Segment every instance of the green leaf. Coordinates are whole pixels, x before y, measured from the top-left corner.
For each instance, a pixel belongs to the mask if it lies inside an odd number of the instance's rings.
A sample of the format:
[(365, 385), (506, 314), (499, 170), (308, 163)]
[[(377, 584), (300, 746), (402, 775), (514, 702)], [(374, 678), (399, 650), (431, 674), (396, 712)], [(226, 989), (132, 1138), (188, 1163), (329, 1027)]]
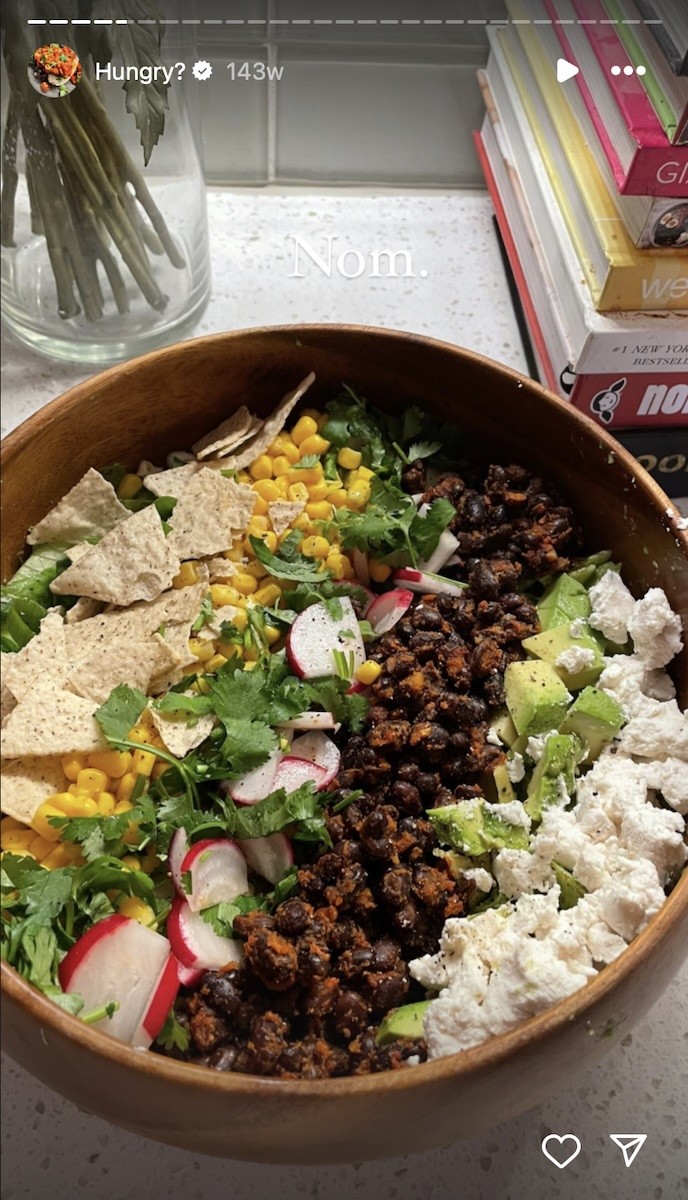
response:
[(271, 728), (262, 722), (238, 718), (224, 723), (226, 735), (221, 747), (221, 752), (234, 775), (240, 776), (262, 765), (278, 745), (278, 737)]
[(279, 579), (292, 580), (298, 582), (320, 582), (329, 577), (328, 572), (320, 569), (314, 560), (300, 554), (292, 554), (289, 559), (284, 553), (284, 548), (286, 541), (282, 545), (280, 555), (274, 555), (268, 549), (262, 539), (250, 535), (249, 540), (256, 557), (268, 570), (271, 575)]
[(173, 1010), (168, 1015), (161, 1031), (156, 1040), (157, 1044), (162, 1045), (168, 1052), (176, 1048), (183, 1053), (188, 1049), (189, 1043), (189, 1035), (187, 1031), (180, 1023), (177, 1019)]
[(251, 911), (268, 909), (268, 904), (264, 898), (256, 895), (245, 894), (237, 897), (231, 902), (222, 902), (201, 911), (202, 918), (211, 925), (214, 930), (220, 937), (234, 937), (233, 923), (236, 917)]
[(118, 857), (134, 851), (135, 847), (123, 841), (132, 822), (139, 826), (140, 836), (139, 847), (148, 842), (155, 833), (156, 819), (154, 806), (148, 797), (142, 797), (131, 810), (117, 815), (76, 818), (66, 818), (52, 817), (49, 823), (60, 829), (62, 840), (80, 843), (84, 857), (89, 863), (105, 855)]
[[(120, 57), (125, 67), (156, 66), (161, 64), (162, 14), (151, 0), (94, 0), (91, 16), (93, 21), (104, 19), (112, 22), (109, 27), (112, 56)], [(122, 85), (126, 95), (126, 109), (134, 118), (140, 134), (145, 166), (149, 162), (153, 149), (164, 130), (168, 86), (161, 77), (148, 84), (143, 84), (136, 78), (128, 78)]]
[(427, 560), (437, 547), (440, 537), (443, 532), (456, 517), (456, 511), (453, 505), (447, 500), (440, 498), (431, 503), (425, 516), (417, 515), (410, 527), (410, 538), (419, 561)]
[(312, 454), (304, 456), (291, 468), (296, 470), (305, 469), (309, 469), (317, 466), (320, 462), (320, 456), (317, 454)]
[(202, 602), (200, 610), (198, 615), (191, 627), (191, 633), (198, 633), (206, 623), (212, 618), (213, 612), (213, 606), (212, 597), (209, 592)]
[(241, 807), (228, 800), (225, 805), (228, 835), (240, 840), (257, 837), (266, 837), (281, 830), (295, 822), (304, 822), (320, 816), (322, 808), (327, 798), (326, 793), (316, 792), (315, 785), (309, 781), (290, 794), (286, 793), (284, 789), (279, 789), (254, 805)]
[(437, 441), (418, 441), (412, 443), (408, 448), (407, 453), (408, 459), (412, 462), (418, 459), (430, 458), (441, 449), (441, 442)]
[(147, 697), (140, 691), (123, 684), (113, 689), (107, 699), (96, 711), (94, 715), (108, 741), (115, 744), (127, 739), (128, 733), (136, 724), (147, 703)]
[(7, 876), (9, 887), (3, 879), (3, 892), (15, 889), (20, 890), (27, 915), (36, 915), (47, 925), (59, 914), (71, 893), (72, 883), (72, 872), (66, 868), (59, 868), (48, 872), (28, 856), (18, 856), (8, 853), (3, 856), (2, 863), (3, 876)]
[(191, 696), (177, 692), (168, 692), (160, 699), (153, 702), (154, 709), (162, 713), (174, 715), (186, 715), (196, 718), (213, 712), (213, 701), (209, 695), (197, 695)]

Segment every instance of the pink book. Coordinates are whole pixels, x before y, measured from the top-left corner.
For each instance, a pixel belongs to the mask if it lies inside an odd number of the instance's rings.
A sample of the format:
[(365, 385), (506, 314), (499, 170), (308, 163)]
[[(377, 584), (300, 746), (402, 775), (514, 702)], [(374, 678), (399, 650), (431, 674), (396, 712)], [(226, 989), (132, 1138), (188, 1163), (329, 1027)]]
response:
[[(625, 195), (651, 195), (671, 198), (685, 196), (688, 185), (688, 149), (670, 143), (637, 75), (611, 74), (611, 66), (623, 66), (629, 61), (624, 47), (607, 18), (606, 11), (598, 0), (571, 0), (580, 22), (595, 22), (590, 24), (577, 23), (571, 28), (556, 22), (564, 15), (554, 0), (543, 0), (551, 17), (564, 54), (581, 68), (575, 80), (607, 159), (619, 192)], [(627, 134), (625, 138), (615, 137), (613, 129), (605, 123), (600, 107), (607, 95), (611, 98)], [(589, 47), (595, 57), (588, 70), (583, 69), (582, 52)]]

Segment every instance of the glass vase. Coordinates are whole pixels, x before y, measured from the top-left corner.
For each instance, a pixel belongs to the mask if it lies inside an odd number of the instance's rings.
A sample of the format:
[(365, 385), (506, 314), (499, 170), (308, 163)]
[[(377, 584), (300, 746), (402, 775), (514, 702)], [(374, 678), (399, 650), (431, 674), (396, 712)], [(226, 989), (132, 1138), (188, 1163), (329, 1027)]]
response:
[[(182, 67), (195, 59), (193, 25), (138, 24), (133, 36), (129, 25), (29, 25), (30, 6), (11, 0), (5, 6), (3, 35), (4, 89), (2, 168), (2, 312), (7, 325), (21, 341), (54, 358), (96, 365), (112, 364), (187, 336), (202, 314), (211, 288), (205, 191), (195, 126), (187, 107)], [(165, 67), (148, 84), (135, 77), (142, 65)], [(100, 11), (96, 1), (78, 7)], [(140, 0), (139, 9), (144, 12), (149, 0)], [(33, 11), (41, 19), (41, 0)]]

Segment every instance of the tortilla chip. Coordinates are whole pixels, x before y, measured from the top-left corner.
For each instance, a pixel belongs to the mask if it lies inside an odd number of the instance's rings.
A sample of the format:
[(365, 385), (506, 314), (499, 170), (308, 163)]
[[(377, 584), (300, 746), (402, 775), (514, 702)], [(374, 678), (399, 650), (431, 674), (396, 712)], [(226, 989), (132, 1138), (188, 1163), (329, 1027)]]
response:
[(67, 610), (65, 616), (65, 624), (69, 625), (82, 621), (98, 614), (102, 609), (102, 603), (87, 597), (80, 597), (72, 607)]
[(294, 390), (286, 395), (271, 415), (264, 423), (261, 430), (248, 442), (244, 444), (238, 454), (222, 457), (222, 461), (225, 467), (239, 469), (250, 464), (264, 452), (283, 428), (291, 411), (315, 380), (315, 375), (312, 371)]
[(169, 624), (165, 629), (164, 635), (158, 634), (169, 652), (173, 657), (173, 664), (169, 669), (158, 674), (151, 679), (148, 690), (151, 695), (159, 695), (180, 682), (191, 670), (197, 663), (196, 657), (189, 648), (189, 639), (191, 635), (190, 623)]
[(180, 466), (155, 472), (147, 475), (145, 480), (146, 488), (158, 497), (163, 496), (169, 496), (179, 499), (197, 473), (202, 469), (204, 464), (194, 462), (190, 462)]
[(77, 562), (86, 553), (92, 548), (93, 543), (87, 542), (80, 542), (65, 550), (65, 557), (67, 557), (71, 563)]
[(221, 634), (221, 627), (224, 622), (234, 623), (234, 620), (238, 612), (246, 611), (234, 605), (224, 605), (213, 609), (212, 613), (201, 628), (193, 635), (202, 640), (206, 640), (219, 638)]
[(245, 406), (242, 406), (217, 427), (205, 435), (191, 447), (196, 456), (198, 460), (210, 458), (215, 454), (220, 457), (239, 447), (257, 432), (262, 424), (260, 419), (251, 414)]
[(274, 533), (278, 536), (287, 530), (292, 523), (305, 509), (305, 501), (284, 501), (280, 500), (268, 503), (268, 514)]
[(165, 536), (159, 514), (153, 504), (131, 515), (105, 536), (51, 583), (51, 591), (60, 594), (76, 594), (126, 607), (139, 600), (152, 601), (170, 586), (180, 567), (179, 557), (174, 550), (171, 537)]
[(241, 564), (229, 560), (222, 555), (217, 555), (203, 560), (203, 564), (208, 568), (209, 580), (210, 583), (226, 580), (241, 570)]
[(63, 618), (60, 613), (53, 609), (41, 620), (39, 632), (19, 651), (7, 656), (7, 661), (3, 662), (3, 683), (17, 701), (21, 701), (40, 679), (50, 679), (61, 685), (68, 667)]
[(178, 657), (175, 651), (156, 635), (143, 641), (119, 640), (103, 645), (72, 665), (66, 680), (66, 686), (76, 694), (100, 704), (105, 702), (113, 689), (121, 684), (126, 684), (143, 692), (147, 692), (151, 679), (177, 665)]
[(43, 756), (8, 759), (3, 761), (0, 768), (1, 787), (0, 791), (2, 812), (18, 821), (29, 824), (44, 801), (52, 795), (64, 791), (66, 785), (60, 757)]
[(108, 745), (94, 716), (97, 704), (59, 686), (49, 679), (42, 679), (24, 696), (9, 716), (0, 734), (0, 754), (4, 757), (14, 758), (18, 757), (62, 755), (72, 753), (86, 753), (107, 749)]
[(180, 623), (186, 623), (187, 630), (198, 615), (207, 592), (207, 581), (203, 579), (193, 585), (165, 592), (152, 602), (141, 602), (124, 609), (115, 609), (81, 621), (74, 625), (65, 627), (67, 654), (70, 661), (86, 657), (91, 651), (104, 644), (110, 646), (116, 641), (140, 641), (153, 634), (160, 629)]
[(169, 752), (179, 759), (183, 758), (208, 737), (215, 723), (213, 714), (200, 716), (194, 725), (188, 724), (184, 715), (163, 714), (150, 707), (149, 711), (154, 725)]
[(257, 496), (250, 486), (238, 483), (204, 466), (188, 485), (180, 497), (170, 518), (171, 533), (169, 539), (180, 559), (203, 558), (228, 548), (239, 534), (244, 532), (250, 519)]
[(15, 655), (3, 652), (0, 655), (0, 727), (4, 724), (6, 719), (14, 708), (17, 702), (13, 694), (6, 685), (4, 676), (7, 664)]
[(50, 512), (29, 531), (27, 541), (30, 545), (49, 542), (80, 542), (87, 538), (104, 536), (130, 515), (129, 511), (118, 499), (114, 488), (97, 470), (90, 468), (82, 478), (58, 503)]

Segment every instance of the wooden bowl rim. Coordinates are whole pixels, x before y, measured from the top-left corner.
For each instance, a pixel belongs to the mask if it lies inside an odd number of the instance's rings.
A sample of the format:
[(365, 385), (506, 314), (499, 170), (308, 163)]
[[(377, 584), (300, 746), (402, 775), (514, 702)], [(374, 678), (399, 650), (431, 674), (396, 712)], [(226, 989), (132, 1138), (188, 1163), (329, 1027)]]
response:
[[(642, 965), (646, 957), (688, 913), (688, 871), (687, 867), (661, 908), (621, 954), (576, 992), (505, 1033), (491, 1037), (476, 1046), (405, 1070), (321, 1080), (286, 1080), (223, 1072), (133, 1048), (106, 1033), (92, 1029), (65, 1012), (16, 973), (4, 960), (1, 965), (2, 990), (37, 1020), (101, 1058), (164, 1081), (242, 1096), (262, 1091), (282, 1097), (382, 1094), (392, 1090), (422, 1088), (450, 1077), (467, 1079), (553, 1036), (562, 1027), (576, 1021)], [(180, 342), (117, 365), (84, 380), (39, 409), (4, 438), (0, 450), (5, 467), (45, 422), (50, 422), (56, 411), (77, 406), (85, 389), (92, 396), (102, 381), (130, 374), (145, 365), (173, 354), (193, 354), (196, 349), (264, 335), (307, 336), (311, 333), (345, 332), (425, 345), (429, 348), (470, 360), (535, 393), (543, 404), (556, 408), (565, 422), (597, 437), (622, 462), (688, 556), (688, 534), (669, 525), (680, 514), (658, 484), (608, 432), (526, 375), (476, 352), (438, 339), (380, 327), (340, 323), (312, 323), (255, 327), (212, 334)], [(602, 1036), (604, 1032), (589, 1028), (589, 1035)]]

